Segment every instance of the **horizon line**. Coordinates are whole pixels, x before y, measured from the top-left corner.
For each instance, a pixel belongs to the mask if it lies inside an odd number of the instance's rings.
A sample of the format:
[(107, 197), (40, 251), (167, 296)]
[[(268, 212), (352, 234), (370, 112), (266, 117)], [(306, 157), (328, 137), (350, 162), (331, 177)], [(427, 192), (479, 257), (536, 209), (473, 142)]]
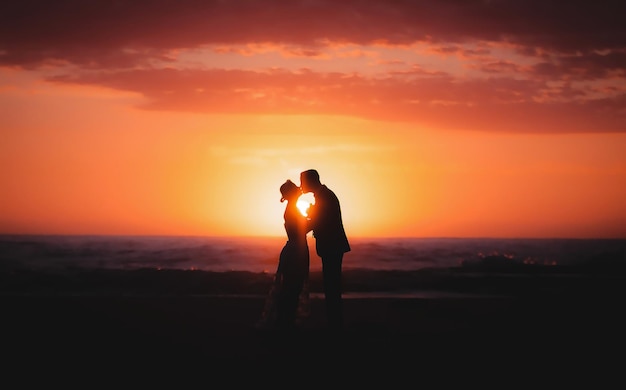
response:
[[(79, 237), (155, 237), (188, 238), (206, 238), (229, 239), (235, 238), (246, 239), (287, 239), (282, 235), (239, 235), (193, 234), (119, 234), (97, 233), (12, 233), (0, 232), (0, 236), (18, 236)], [(610, 237), (590, 236), (586, 237), (572, 236), (551, 236), (547, 237), (529, 236), (424, 236), (417, 235), (413, 236), (400, 235), (396, 236), (359, 235), (349, 237), (350, 240), (385, 239), (463, 239), (474, 240), (478, 239), (505, 240), (525, 239), (534, 240), (626, 240), (626, 237)], [(309, 233), (308, 238), (313, 238)]]

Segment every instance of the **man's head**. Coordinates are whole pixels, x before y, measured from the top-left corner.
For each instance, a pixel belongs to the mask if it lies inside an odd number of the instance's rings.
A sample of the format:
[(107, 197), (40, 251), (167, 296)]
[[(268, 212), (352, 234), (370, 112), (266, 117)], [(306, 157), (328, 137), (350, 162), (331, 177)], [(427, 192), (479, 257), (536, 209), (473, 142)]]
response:
[(319, 173), (314, 169), (311, 169), (301, 172), (300, 177), (300, 187), (303, 193), (314, 192), (317, 188), (321, 186), (320, 178), (319, 177)]

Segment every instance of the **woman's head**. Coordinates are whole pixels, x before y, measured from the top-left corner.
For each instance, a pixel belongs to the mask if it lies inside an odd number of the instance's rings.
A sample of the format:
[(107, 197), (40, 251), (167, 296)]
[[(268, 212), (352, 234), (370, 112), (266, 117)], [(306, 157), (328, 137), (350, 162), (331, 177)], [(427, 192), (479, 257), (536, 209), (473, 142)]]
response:
[(286, 180), (286, 182), (281, 185), (280, 190), (282, 196), (280, 201), (283, 202), (286, 200), (290, 200), (295, 199), (301, 195), (301, 192), (299, 187), (294, 183), (290, 180)]

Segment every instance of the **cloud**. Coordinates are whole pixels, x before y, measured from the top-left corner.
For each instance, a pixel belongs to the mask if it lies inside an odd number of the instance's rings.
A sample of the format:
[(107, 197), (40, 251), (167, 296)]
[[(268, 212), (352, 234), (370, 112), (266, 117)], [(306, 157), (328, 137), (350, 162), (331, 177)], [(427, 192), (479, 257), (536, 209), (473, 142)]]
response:
[(198, 47), (202, 45), (231, 45), (272, 42), (299, 46), (305, 55), (316, 55), (315, 47), (343, 42), (364, 45), (380, 42), (395, 44), (409, 44), (420, 41), (439, 43), (459, 43), (477, 41), (513, 43), (526, 52), (542, 51), (566, 54), (589, 53), (599, 50), (624, 51), (626, 34), (621, 1), (562, 1), (528, 0), (402, 1), (366, 2), (358, 0), (304, 0), (287, 2), (278, 0), (205, 0), (139, 0), (133, 1), (83, 0), (14, 0), (2, 2), (0, 13), (0, 64), (21, 66), (37, 66), (52, 60), (102, 67), (123, 66), (161, 56), (171, 50)]
[[(346, 115), (378, 120), (407, 121), (434, 128), (475, 129), (493, 131), (572, 132), (626, 132), (626, 24), (622, 22), (622, 1), (470, 0), (425, 1), (395, 0), (377, 2), (318, 0), (283, 1), (275, 0), (143, 0), (129, 1), (91, 0), (22, 0), (3, 2), (0, 8), (0, 66), (34, 70), (58, 69), (49, 80), (59, 83), (95, 85), (140, 93), (145, 97), (144, 109), (189, 111), (210, 113), (311, 114)], [(212, 52), (205, 63), (201, 53), (193, 64), (183, 64), (178, 55), (191, 50)], [(302, 64), (307, 70), (295, 70), (279, 60)]]
[[(406, 121), (434, 128), (473, 129), (488, 131), (563, 132), (611, 132), (626, 131), (624, 107), (626, 96), (622, 91), (611, 98), (585, 99), (585, 89), (576, 90), (572, 85), (551, 85), (540, 80), (519, 80), (507, 77), (497, 77), (459, 80), (444, 74), (418, 78), (397, 73), (393, 77), (369, 78), (356, 74), (305, 72), (294, 72), (278, 69), (261, 72), (237, 70), (197, 70), (151, 69), (109, 72), (90, 72), (69, 74), (50, 78), (51, 82), (95, 85), (139, 93), (146, 97), (142, 109), (187, 111), (207, 113), (259, 114), (315, 114), (352, 116), (383, 121)], [(415, 74), (424, 74), (419, 68)]]

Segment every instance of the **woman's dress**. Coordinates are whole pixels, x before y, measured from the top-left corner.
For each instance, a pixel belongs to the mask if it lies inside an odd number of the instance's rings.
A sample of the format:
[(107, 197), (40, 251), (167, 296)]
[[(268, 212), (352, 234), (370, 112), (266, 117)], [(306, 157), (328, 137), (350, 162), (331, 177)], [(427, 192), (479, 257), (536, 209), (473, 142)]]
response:
[(266, 299), (265, 306), (258, 324), (259, 327), (273, 327), (282, 321), (292, 322), (298, 324), (309, 315), (309, 265), (310, 257), (307, 239), (307, 221), (293, 202), (288, 202), (284, 214), (284, 224), (287, 237), (287, 241), (280, 252), (278, 265), (270, 291)]

